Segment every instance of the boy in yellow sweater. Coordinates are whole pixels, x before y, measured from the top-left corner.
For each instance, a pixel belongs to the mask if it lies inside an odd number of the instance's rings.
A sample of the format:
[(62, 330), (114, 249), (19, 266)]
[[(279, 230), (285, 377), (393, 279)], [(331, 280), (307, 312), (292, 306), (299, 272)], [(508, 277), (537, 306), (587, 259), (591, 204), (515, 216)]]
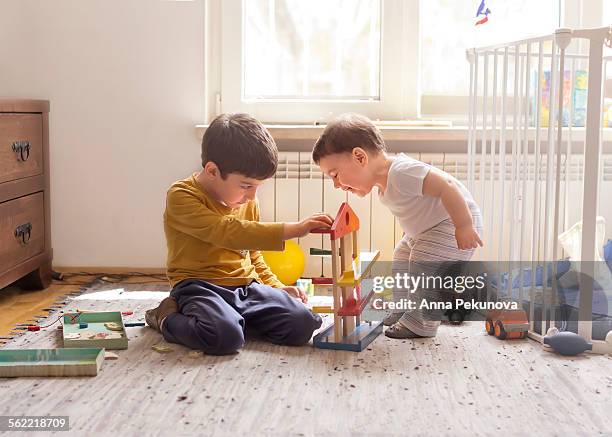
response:
[(309, 341), (313, 333), (321, 324), (321, 318), (305, 307), (306, 297), (302, 290), (280, 282), (267, 266), (259, 250), (283, 250), (285, 240), (307, 235), (312, 229), (331, 226), (333, 219), (325, 214), (315, 214), (299, 222), (291, 223), (261, 223), (256, 193), (259, 186), (276, 173), (278, 154), (274, 140), (262, 124), (247, 114), (222, 114), (213, 121), (206, 131), (202, 143), (202, 170), (173, 184), (168, 191), (164, 222), (168, 250), (167, 275), (173, 288), (169, 297), (163, 300), (157, 308), (147, 311), (145, 317), (148, 325), (161, 332), (167, 341), (180, 344), (212, 354), (234, 353), (244, 345), (245, 331), (257, 334), (276, 344), (303, 345)]

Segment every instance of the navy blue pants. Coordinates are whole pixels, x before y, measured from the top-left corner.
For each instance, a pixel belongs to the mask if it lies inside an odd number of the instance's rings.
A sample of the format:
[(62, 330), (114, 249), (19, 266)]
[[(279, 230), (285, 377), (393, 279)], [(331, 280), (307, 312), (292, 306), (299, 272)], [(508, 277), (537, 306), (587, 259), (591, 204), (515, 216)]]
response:
[(322, 321), (319, 315), (312, 312), (300, 302), (282, 290), (254, 282), (247, 286), (219, 286), (200, 280), (190, 279), (179, 282), (170, 293), (177, 300), (179, 312), (168, 315), (163, 324), (162, 333), (166, 341), (182, 344), (193, 349), (203, 350), (205, 353), (218, 355), (233, 353), (245, 345), (245, 333), (258, 335), (275, 344), (298, 346), (308, 343), (314, 331), (321, 326)]

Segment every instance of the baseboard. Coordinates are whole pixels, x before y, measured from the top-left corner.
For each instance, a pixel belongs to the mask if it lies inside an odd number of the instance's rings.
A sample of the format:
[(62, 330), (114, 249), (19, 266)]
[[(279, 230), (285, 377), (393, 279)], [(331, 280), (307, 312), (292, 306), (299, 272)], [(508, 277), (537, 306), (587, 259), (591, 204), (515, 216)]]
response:
[(62, 273), (72, 273), (85, 272), (92, 273), (127, 274), (133, 272), (147, 274), (166, 275), (166, 268), (155, 268), (133, 267), (112, 267), (90, 266), (55, 266), (54, 264), (53, 269)]

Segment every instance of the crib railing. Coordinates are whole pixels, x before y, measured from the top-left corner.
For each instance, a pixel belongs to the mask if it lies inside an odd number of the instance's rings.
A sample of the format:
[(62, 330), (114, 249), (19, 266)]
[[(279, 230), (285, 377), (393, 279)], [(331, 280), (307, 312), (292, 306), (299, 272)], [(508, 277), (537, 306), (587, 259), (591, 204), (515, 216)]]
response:
[[(485, 241), (490, 242), (484, 252), (484, 258), (496, 261), (499, 267), (508, 262), (508, 292), (512, 291), (512, 275), (519, 275), (520, 297), (529, 300), (530, 336), (540, 341), (547, 330), (555, 325), (555, 316), (552, 310), (557, 293), (556, 260), (566, 255), (559, 246), (558, 235), (572, 225), (570, 217), (577, 215), (582, 222), (580, 295), (578, 333), (587, 340), (592, 339), (592, 305), (596, 255), (596, 227), (602, 178), (602, 134), (604, 106), (602, 96), (606, 65), (611, 59), (604, 56), (604, 47), (610, 47), (611, 27), (578, 30), (558, 29), (555, 34), (492, 46), (467, 50), (470, 69), (470, 97), (468, 155), (468, 186), (479, 202), (484, 215)], [(548, 285), (548, 268), (543, 269), (540, 320), (536, 320), (536, 296), (535, 275), (531, 275), (530, 284), (523, 284), (523, 270), (533, 270), (545, 263), (552, 263), (551, 285)], [(580, 179), (584, 182), (578, 192), (572, 191), (571, 174), (577, 156), (582, 163)], [(607, 348), (603, 342), (594, 342), (594, 350), (600, 352)], [(576, 196), (582, 204), (576, 206)], [(510, 262), (519, 269), (510, 268)]]

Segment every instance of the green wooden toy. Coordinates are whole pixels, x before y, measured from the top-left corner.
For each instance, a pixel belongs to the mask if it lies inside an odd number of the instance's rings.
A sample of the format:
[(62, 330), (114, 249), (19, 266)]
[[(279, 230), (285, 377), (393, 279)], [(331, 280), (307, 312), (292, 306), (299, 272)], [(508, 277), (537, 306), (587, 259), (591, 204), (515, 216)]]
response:
[[(65, 314), (63, 318), (63, 343), (65, 348), (89, 348), (96, 347), (108, 349), (128, 349), (128, 340), (123, 322), (121, 312), (116, 312), (93, 312), (71, 313)], [(87, 328), (81, 328), (82, 324), (87, 324)]]
[(96, 376), (104, 359), (104, 349), (99, 348), (60, 349), (0, 349), (0, 377), (29, 377), (52, 376)]

